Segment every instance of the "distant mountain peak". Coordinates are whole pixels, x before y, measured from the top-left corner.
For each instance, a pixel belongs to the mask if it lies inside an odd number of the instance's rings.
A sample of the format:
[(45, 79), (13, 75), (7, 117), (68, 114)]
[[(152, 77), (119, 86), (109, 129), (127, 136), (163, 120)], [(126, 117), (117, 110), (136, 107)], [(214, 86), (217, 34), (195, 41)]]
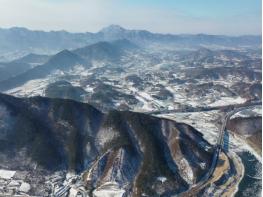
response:
[(115, 24), (108, 26), (102, 29), (100, 32), (105, 33), (114, 32), (114, 33), (118, 32), (122, 32), (127, 30), (126, 29), (118, 25), (113, 25)]
[(48, 63), (52, 65), (58, 65), (71, 66), (73, 64), (79, 63), (83, 63), (83, 61), (81, 57), (80, 57), (76, 54), (68, 50), (65, 50), (61, 51), (53, 56), (49, 59)]
[(65, 49), (57, 53), (57, 55), (69, 55), (73, 53), (67, 49)]
[(74, 54), (68, 50), (66, 49), (64, 50), (63, 50), (54, 55), (50, 58), (49, 62), (52, 61), (65, 58), (74, 57), (77, 55), (75, 54)]

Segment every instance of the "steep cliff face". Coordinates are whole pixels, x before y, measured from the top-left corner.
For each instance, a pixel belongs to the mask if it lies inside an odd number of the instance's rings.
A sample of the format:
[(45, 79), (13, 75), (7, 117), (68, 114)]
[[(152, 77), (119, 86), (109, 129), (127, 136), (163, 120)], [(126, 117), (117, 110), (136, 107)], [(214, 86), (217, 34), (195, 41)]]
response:
[[(186, 190), (192, 184), (198, 181), (209, 168), (212, 157), (212, 148), (194, 128), (184, 124), (139, 113), (114, 111), (104, 114), (89, 105), (69, 100), (44, 98), (38, 97), (22, 99), (0, 94), (0, 168), (14, 170), (30, 170), (41, 171), (50, 174), (59, 171), (73, 172), (78, 174), (82, 173), (86, 189), (98, 193), (98, 188), (103, 189), (107, 183), (116, 183), (124, 192), (126, 196), (140, 196), (144, 195), (153, 196), (176, 194)], [(36, 186), (31, 194), (41, 194)]]

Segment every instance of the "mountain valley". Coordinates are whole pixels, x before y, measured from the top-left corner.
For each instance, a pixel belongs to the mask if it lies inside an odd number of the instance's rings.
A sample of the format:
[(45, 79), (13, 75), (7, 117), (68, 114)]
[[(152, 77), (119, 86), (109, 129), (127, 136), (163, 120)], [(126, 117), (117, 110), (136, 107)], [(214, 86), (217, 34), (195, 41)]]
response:
[[(130, 30), (114, 25), (103, 29), (97, 33), (39, 32), (20, 28), (0, 29), (0, 49), (2, 55), (0, 68), (0, 196), (86, 196), (100, 197), (149, 196), (237, 196), (244, 197), (261, 195), (262, 132), (262, 77), (261, 36), (241, 36), (237, 37), (213, 35), (179, 35), (157, 34), (142, 30)], [(14, 48), (16, 40), (20, 40), (24, 34), (23, 42)], [(253, 172), (248, 169), (251, 164), (255, 168)], [(250, 190), (250, 184), (254, 184), (256, 189)], [(8, 41), (8, 47), (1, 46)], [(22, 54), (15, 54), (17, 49)]]

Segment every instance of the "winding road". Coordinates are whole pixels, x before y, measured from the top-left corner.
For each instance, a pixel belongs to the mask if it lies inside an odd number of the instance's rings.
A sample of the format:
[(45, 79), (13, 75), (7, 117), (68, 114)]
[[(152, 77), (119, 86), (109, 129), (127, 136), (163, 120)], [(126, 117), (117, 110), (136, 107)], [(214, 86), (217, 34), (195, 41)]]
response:
[[(224, 137), (228, 120), (235, 114), (239, 112), (249, 108), (253, 106), (252, 104), (252, 106), (248, 106), (236, 108), (229, 112), (225, 115), (222, 121), (222, 125), (220, 129), (216, 144), (214, 146), (214, 152), (210, 168), (207, 172), (198, 183), (192, 185), (186, 192), (187, 193), (188, 192), (193, 193), (198, 192), (199, 189), (208, 182), (211, 177), (213, 177), (214, 172), (217, 166), (218, 161), (221, 151), (222, 153), (224, 142)], [(109, 148), (109, 150), (105, 152), (99, 157), (94, 161), (90, 168), (87, 172), (86, 181), (90, 181), (91, 177), (92, 171), (97, 164), (98, 164), (99, 160), (111, 151), (113, 150)], [(70, 190), (70, 183), (69, 183), (60, 188), (57, 192), (56, 190), (55, 196), (62, 196)], [(184, 196), (185, 192), (182, 193), (178, 195), (180, 196)]]
[[(240, 107), (233, 110), (227, 113), (224, 117), (222, 124), (217, 141), (217, 143), (213, 146), (215, 147), (213, 156), (212, 163), (209, 170), (208, 171), (202, 178), (199, 182), (191, 186), (187, 191), (195, 191), (197, 190), (203, 185), (212, 177), (217, 165), (220, 153), (221, 153), (224, 143), (224, 138), (226, 127), (226, 125), (229, 119), (235, 114), (246, 109), (253, 106), (247, 106), (245, 107)], [(183, 195), (178, 195), (181, 196)]]

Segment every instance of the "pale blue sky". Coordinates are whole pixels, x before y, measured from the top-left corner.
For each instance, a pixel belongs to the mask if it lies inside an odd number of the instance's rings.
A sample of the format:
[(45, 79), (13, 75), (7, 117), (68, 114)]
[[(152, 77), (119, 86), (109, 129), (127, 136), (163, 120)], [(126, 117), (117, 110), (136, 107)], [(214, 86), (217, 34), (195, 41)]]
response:
[(0, 27), (24, 26), (31, 29), (52, 30), (65, 30), (75, 32), (83, 32), (87, 31), (94, 32), (98, 31), (103, 27), (113, 24), (117, 24), (129, 29), (146, 29), (155, 32), (180, 34), (178, 33), (193, 33), (222, 34), (233, 35), (256, 34), (261, 34), (261, 0), (0, 0)]

